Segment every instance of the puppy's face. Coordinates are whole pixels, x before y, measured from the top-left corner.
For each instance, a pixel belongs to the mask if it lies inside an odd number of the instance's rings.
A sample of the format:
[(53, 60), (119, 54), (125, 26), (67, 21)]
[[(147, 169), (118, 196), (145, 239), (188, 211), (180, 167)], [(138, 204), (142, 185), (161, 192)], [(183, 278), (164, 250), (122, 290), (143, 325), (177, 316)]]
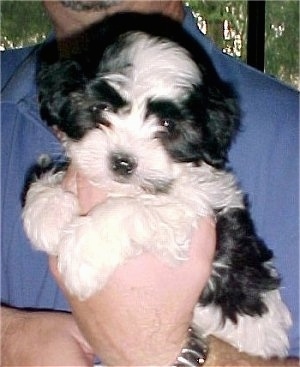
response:
[(74, 163), (96, 182), (103, 181), (104, 177), (118, 182), (135, 184), (149, 191), (167, 191), (172, 182), (180, 172), (178, 162), (192, 160), (199, 140), (196, 123), (188, 110), (188, 104), (191, 97), (195, 92), (196, 85), (201, 84), (201, 72), (185, 50), (172, 42), (151, 37), (143, 33), (134, 32), (122, 37), (119, 41), (107, 49), (99, 66), (96, 77), (89, 81), (81, 92), (75, 92), (70, 95), (75, 122), (74, 140), (68, 141), (68, 151)]
[[(188, 49), (170, 38), (154, 36), (142, 30), (135, 30), (121, 33), (104, 50), (92, 63), (96, 66), (92, 76), (88, 76), (80, 62), (70, 60), (56, 63), (41, 76), (41, 98), (42, 114), (48, 121), (50, 125), (56, 125), (66, 133), (67, 138), (65, 142), (68, 154), (75, 164), (97, 184), (104, 181), (132, 184), (151, 192), (167, 192), (171, 184), (181, 172), (182, 163), (192, 162), (199, 164), (204, 161), (214, 166), (220, 166), (225, 162), (227, 150), (233, 133), (237, 126), (238, 111), (233, 93), (229, 87), (218, 78), (207, 58), (200, 60)], [(181, 27), (176, 26), (176, 31), (183, 32)]]

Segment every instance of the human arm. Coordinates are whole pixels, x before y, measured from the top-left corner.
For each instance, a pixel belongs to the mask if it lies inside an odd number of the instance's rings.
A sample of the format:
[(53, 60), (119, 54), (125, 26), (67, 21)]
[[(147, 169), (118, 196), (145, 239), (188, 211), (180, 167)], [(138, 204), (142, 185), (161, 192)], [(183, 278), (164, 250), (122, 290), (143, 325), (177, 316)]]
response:
[(12, 308), (5, 306), (1, 306), (1, 366), (93, 366), (93, 355), (92, 350), (79, 331), (76, 323), (70, 314), (63, 312), (41, 311), (31, 311)]

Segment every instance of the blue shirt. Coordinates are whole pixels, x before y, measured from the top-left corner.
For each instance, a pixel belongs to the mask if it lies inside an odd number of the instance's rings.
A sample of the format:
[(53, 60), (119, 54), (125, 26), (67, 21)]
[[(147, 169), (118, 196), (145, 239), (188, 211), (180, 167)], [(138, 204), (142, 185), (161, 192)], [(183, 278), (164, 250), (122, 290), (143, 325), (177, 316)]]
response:
[[(291, 355), (299, 355), (299, 242), (298, 217), (299, 137), (299, 96), (297, 91), (262, 73), (220, 52), (197, 28), (194, 19), (188, 11), (183, 25), (206, 49), (222, 78), (234, 84), (240, 97), (241, 107), (243, 112), (242, 129), (230, 151), (230, 163), (249, 199), (251, 209), (258, 233), (275, 253), (275, 263), (282, 277), (282, 296), (291, 311), (294, 325), (290, 332)], [(39, 114), (35, 79), (37, 63), (37, 51), (40, 45), (19, 50), (6, 51), (2, 55), (2, 99), (1, 104), (2, 122), (1, 143), (2, 153), (1, 157), (2, 169), (1, 179), (2, 197), (2, 252), (1, 261), (2, 301), (12, 306), (64, 310), (68, 311), (69, 307), (48, 270), (47, 255), (33, 251), (23, 231), (21, 219), (21, 199), (27, 173), (42, 152), (59, 157), (62, 153), (60, 145), (51, 131), (40, 118)]]

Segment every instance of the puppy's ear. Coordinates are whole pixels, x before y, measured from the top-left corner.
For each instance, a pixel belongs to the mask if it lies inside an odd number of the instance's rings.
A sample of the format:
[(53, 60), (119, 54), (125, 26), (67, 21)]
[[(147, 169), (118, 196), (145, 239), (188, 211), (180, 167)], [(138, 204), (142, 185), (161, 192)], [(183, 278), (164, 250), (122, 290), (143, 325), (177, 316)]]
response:
[(228, 150), (233, 139), (239, 127), (240, 119), (240, 110), (236, 95), (231, 86), (223, 82), (218, 78), (214, 80), (205, 82), (204, 86), (201, 87), (202, 98), (206, 99), (204, 107), (205, 113), (201, 118), (202, 130), (202, 149), (203, 159), (209, 164), (218, 168), (222, 168), (226, 162)]
[(81, 90), (85, 83), (85, 76), (79, 63), (71, 60), (56, 61), (52, 64), (43, 64), (38, 75), (38, 82), (40, 105), (40, 110), (42, 118), (46, 120), (49, 125), (56, 125), (61, 130), (67, 132), (67, 126), (69, 122), (69, 114), (71, 107), (71, 99), (70, 97), (71, 93)]

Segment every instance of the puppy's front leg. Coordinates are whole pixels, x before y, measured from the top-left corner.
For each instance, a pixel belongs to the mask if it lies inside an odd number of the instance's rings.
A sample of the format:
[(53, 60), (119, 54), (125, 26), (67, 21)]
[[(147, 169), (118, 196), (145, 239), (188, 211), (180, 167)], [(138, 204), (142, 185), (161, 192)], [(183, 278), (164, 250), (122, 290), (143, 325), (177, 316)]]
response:
[(70, 222), (73, 217), (79, 215), (79, 205), (76, 196), (71, 193), (66, 191), (60, 186), (65, 173), (61, 171), (55, 174), (49, 173), (45, 174), (42, 178), (32, 184), (27, 192), (25, 204), (22, 215), (25, 231), (32, 244), (36, 249), (45, 251), (49, 254), (53, 255), (57, 255), (59, 245), (63, 228)]
[(180, 259), (186, 258), (189, 245), (189, 239), (192, 230), (191, 219), (193, 213), (188, 212), (184, 205), (179, 206), (171, 204), (164, 206), (158, 205), (154, 206), (150, 203), (144, 203), (140, 200), (132, 197), (114, 197), (96, 206), (85, 216), (75, 218), (66, 228), (61, 242), (58, 263), (59, 269), (70, 292), (84, 299), (103, 287), (116, 267), (129, 257), (139, 254), (142, 250), (152, 251), (164, 260), (173, 264)]
[(128, 257), (139, 252), (132, 242), (130, 224), (137, 205), (134, 199), (126, 198), (110, 198), (105, 202), (97, 205), (85, 216), (79, 216), (73, 219), (69, 225), (65, 228), (60, 247), (58, 258), (58, 268), (63, 277), (66, 286), (71, 293), (82, 299), (86, 299), (105, 285), (109, 277), (119, 264), (123, 262)]

